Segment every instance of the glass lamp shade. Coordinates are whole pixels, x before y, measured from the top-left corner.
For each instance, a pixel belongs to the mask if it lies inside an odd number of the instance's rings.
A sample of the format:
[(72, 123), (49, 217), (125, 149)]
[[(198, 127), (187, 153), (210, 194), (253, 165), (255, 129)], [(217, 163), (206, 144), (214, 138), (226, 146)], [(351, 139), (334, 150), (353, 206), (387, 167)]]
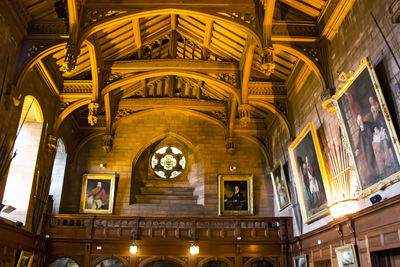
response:
[(133, 241), (130, 246), (129, 249), (130, 253), (132, 254), (136, 254), (137, 252), (137, 248), (138, 248), (137, 244)]
[(197, 255), (199, 252), (199, 245), (198, 247), (197, 243), (193, 242), (190, 247), (190, 254), (193, 255)]

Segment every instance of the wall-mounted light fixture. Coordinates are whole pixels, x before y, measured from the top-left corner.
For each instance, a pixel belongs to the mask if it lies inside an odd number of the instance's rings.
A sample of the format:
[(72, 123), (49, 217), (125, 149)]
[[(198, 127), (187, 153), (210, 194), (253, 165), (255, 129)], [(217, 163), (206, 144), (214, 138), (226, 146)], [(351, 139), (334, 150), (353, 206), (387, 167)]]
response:
[(339, 137), (339, 146), (332, 145), (327, 154), (328, 158), (328, 163), (330, 176), (331, 194), (328, 199), (329, 203), (329, 210), (332, 216), (336, 218), (349, 214), (355, 213), (359, 210), (357, 198), (359, 186), (356, 178), (355, 180), (355, 167), (352, 165), (350, 156), (347, 151), (343, 142), (343, 137), (340, 132)]
[(134, 242), (136, 241), (132, 241), (131, 245), (130, 243), (129, 252), (132, 254), (136, 254), (138, 249), (138, 247), (136, 243)]
[(132, 242), (129, 247), (129, 252), (132, 254), (136, 254), (138, 250), (138, 247), (135, 241), (136, 239), (137, 241), (137, 234), (135, 230), (132, 234), (131, 238)]
[(189, 250), (191, 255), (197, 255), (199, 252), (199, 247), (197, 243), (195, 242), (193, 242), (190, 246), (190, 250)]

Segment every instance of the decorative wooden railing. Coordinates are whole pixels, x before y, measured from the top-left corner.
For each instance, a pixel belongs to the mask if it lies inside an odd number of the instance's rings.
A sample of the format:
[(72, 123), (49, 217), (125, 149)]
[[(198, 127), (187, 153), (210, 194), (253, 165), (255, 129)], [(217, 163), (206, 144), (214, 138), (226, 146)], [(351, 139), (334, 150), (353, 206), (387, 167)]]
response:
[(53, 215), (48, 218), (48, 223), (46, 227), (46, 234), (48, 238), (57, 239), (85, 239), (108, 240), (130, 240), (133, 236), (137, 239), (146, 240), (146, 239), (187, 240), (191, 240), (195, 236), (197, 240), (206, 240), (223, 239), (228, 240), (239, 239), (245, 241), (286, 241), (292, 239), (292, 223), (291, 218), (285, 217), (281, 217), (277, 218), (273, 217), (233, 218), (221, 217), (212, 218), (208, 217), (178, 217), (174, 218), (152, 217), (133, 217), (109, 215), (87, 215), (76, 214), (72, 215)]

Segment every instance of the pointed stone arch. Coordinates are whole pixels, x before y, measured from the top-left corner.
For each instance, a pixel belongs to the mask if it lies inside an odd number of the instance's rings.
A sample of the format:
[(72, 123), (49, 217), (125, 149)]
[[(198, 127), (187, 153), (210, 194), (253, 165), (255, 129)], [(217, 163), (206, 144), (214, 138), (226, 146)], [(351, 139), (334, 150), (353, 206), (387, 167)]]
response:
[(156, 112), (173, 111), (177, 111), (185, 113), (200, 118), (204, 119), (222, 128), (224, 133), (225, 139), (228, 135), (228, 130), (226, 124), (225, 124), (217, 119), (203, 113), (193, 110), (184, 108), (172, 107), (167, 107), (165, 108), (150, 109), (134, 113), (126, 117), (120, 119), (116, 122), (114, 123), (112, 129), (112, 133), (113, 131), (114, 133), (118, 126), (124, 123), (127, 123), (136, 119), (140, 117), (148, 115)]

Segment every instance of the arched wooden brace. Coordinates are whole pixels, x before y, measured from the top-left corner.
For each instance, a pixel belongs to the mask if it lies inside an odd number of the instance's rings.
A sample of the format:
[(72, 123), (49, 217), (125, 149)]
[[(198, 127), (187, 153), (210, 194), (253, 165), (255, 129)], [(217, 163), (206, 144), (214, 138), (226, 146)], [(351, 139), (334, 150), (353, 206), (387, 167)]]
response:
[(244, 22), (242, 23), (230, 19), (216, 14), (202, 12), (184, 9), (172, 8), (167, 8), (165, 9), (160, 9), (148, 10), (135, 13), (125, 13), (121, 15), (113, 16), (112, 18), (103, 20), (90, 26), (90, 27), (84, 30), (81, 36), (77, 45), (79, 45), (91, 35), (110, 26), (118, 24), (125, 21), (129, 21), (140, 18), (144, 17), (162, 15), (171, 15), (171, 14), (197, 17), (215, 21), (224, 24), (232, 25), (232, 28), (236, 28), (241, 30), (246, 33), (254, 39), (259, 47), (262, 48), (261, 37), (254, 30), (250, 28), (248, 24)]
[(237, 100), (238, 103), (240, 103), (240, 97), (239, 90), (235, 87), (225, 82), (201, 73), (189, 71), (160, 70), (156, 71), (150, 71), (137, 74), (114, 82), (109, 84), (102, 90), (102, 94), (104, 95), (111, 92), (116, 89), (122, 86), (146, 79), (160, 76), (175, 75), (180, 76), (197, 79), (210, 83), (215, 85), (222, 90), (233, 95)]
[(255, 106), (259, 106), (260, 107), (268, 110), (278, 117), (279, 119), (282, 123), (290, 136), (293, 137), (292, 131), (289, 123), (288, 119), (285, 114), (284, 114), (272, 104), (268, 102), (264, 101), (256, 100), (251, 100), (253, 101), (249, 101), (249, 103)]

